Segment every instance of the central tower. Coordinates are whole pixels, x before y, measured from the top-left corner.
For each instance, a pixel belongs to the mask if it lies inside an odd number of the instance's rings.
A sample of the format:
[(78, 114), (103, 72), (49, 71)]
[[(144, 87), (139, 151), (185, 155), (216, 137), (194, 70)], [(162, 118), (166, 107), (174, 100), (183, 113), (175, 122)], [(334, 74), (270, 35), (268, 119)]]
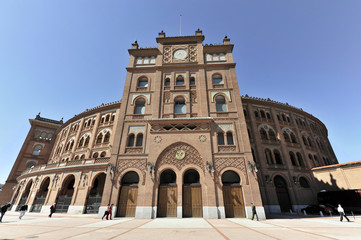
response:
[(106, 188), (102, 200), (102, 209), (109, 203), (116, 203), (117, 216), (134, 216), (144, 218), (167, 217), (202, 217), (206, 218), (247, 217), (251, 216), (251, 203), (256, 204), (259, 217), (264, 217), (264, 213), (257, 178), (255, 165), (252, 156), (242, 105), (232, 54), (233, 46), (227, 36), (223, 39), (223, 44), (203, 45), (204, 36), (198, 28), (194, 36), (166, 37), (164, 31), (160, 32), (157, 39), (158, 47), (140, 48), (136, 40), (129, 51), (130, 58), (120, 110), (120, 116), (115, 128), (115, 135), (110, 162), (113, 174), (107, 174), (106, 185), (111, 186)]

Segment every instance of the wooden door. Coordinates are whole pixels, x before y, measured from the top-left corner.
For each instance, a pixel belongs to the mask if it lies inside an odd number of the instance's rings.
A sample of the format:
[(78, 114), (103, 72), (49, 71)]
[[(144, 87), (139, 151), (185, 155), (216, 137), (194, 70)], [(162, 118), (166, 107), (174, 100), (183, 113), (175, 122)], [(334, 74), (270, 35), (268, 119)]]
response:
[(202, 217), (202, 203), (201, 190), (201, 186), (197, 186), (185, 185), (183, 187), (183, 217)]
[(137, 204), (138, 188), (137, 186), (122, 186), (121, 191), (119, 202), (118, 212), (118, 216), (123, 217), (135, 217), (135, 213)]
[(158, 202), (157, 213), (157, 217), (177, 217), (177, 186), (160, 185), (159, 188)]
[(245, 212), (242, 193), (242, 189), (241, 186), (223, 186), (223, 197), (225, 209), (225, 214), (227, 218), (234, 218), (232, 217), (239, 218), (244, 218), (245, 216)]
[(292, 205), (290, 199), (287, 188), (276, 188), (276, 191), (278, 200), (281, 210), (281, 212), (288, 212), (292, 209)]

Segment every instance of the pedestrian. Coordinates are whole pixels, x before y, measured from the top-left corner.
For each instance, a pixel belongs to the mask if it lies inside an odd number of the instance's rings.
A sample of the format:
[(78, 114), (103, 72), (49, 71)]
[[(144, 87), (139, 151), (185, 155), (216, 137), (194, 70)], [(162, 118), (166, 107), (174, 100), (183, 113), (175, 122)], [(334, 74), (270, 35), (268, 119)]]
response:
[(111, 204), (109, 210), (109, 220), (112, 220), (112, 210), (113, 204)]
[(343, 208), (342, 208), (341, 204), (338, 204), (338, 208), (337, 209), (340, 215), (340, 220), (342, 223), (343, 219), (343, 215), (347, 220), (349, 223), (350, 221), (346, 215)]
[(2, 222), (2, 219), (8, 209), (9, 207), (10, 209), (11, 204), (9, 203), (1, 207), (1, 211), (0, 222)]
[(102, 218), (102, 220), (103, 220), (105, 216), (107, 221), (108, 220), (110, 205), (109, 203), (104, 214)]
[(49, 217), (51, 218), (53, 213), (55, 213), (56, 205), (56, 204), (55, 202), (52, 206), (51, 204)]
[(252, 212), (252, 220), (254, 220), (254, 216), (256, 216), (257, 220), (258, 221), (259, 221), (258, 216), (256, 210), (256, 206), (252, 203), (251, 202)]
[(28, 205), (24, 204), (26, 205), (23, 205), (20, 209), (20, 214), (19, 218), (21, 221), (22, 218), (25, 214), (28, 209)]

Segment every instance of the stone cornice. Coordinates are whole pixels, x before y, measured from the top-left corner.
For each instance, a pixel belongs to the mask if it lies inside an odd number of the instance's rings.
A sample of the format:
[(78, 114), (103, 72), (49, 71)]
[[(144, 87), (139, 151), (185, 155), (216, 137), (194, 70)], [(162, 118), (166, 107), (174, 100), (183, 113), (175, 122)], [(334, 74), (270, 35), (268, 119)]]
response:
[(199, 43), (203, 42), (205, 38), (204, 35), (198, 35), (196, 36), (184, 36), (166, 37), (160, 37), (156, 38), (157, 43), (166, 44), (174, 44), (195, 43)]

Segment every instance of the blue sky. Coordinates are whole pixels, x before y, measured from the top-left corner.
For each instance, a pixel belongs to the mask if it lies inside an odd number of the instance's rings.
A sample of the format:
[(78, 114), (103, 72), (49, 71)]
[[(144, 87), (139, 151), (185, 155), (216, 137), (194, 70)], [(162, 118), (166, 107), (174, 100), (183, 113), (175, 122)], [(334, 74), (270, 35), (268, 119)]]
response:
[(69, 1), (13, 1), (0, 1), (0, 99), (1, 107), (0, 130), (0, 183), (4, 183), (18, 154), (30, 127), (28, 120), (40, 112), (43, 117), (59, 120), (64, 117), (65, 121), (86, 109), (121, 99), (129, 57), (127, 50), (135, 39), (143, 47), (156, 45), (155, 38), (162, 29), (169, 36), (179, 36), (179, 14), (182, 14), (182, 35), (193, 35), (197, 28), (202, 29), (206, 38), (204, 43), (221, 43), (226, 33), (235, 47), (233, 52), (241, 94), (272, 99), (299, 107), (319, 118), (328, 128), (330, 142), (340, 162), (361, 160), (360, 94), (361, 80), (361, 1), (304, 0), (262, 1), (168, 1)]

